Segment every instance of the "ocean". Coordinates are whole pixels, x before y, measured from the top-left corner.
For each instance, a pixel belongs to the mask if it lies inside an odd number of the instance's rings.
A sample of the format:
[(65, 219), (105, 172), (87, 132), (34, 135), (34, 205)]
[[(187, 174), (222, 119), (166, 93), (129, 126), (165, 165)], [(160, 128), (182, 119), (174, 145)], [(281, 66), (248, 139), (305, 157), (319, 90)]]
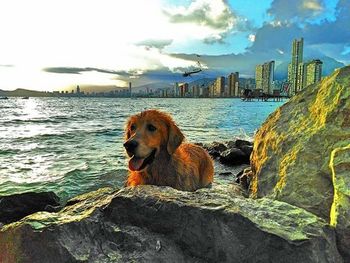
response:
[(94, 190), (100, 187), (109, 186), (116, 187), (123, 186), (127, 173), (127, 163), (123, 147), (123, 136), (124, 124), (129, 116), (144, 110), (154, 108), (169, 112), (185, 135), (188, 142), (207, 142), (232, 140), (236, 138), (252, 139), (255, 132), (269, 114), (285, 102), (243, 102), (239, 99), (223, 99), (137, 98), (81, 98), (31, 98), (27, 99), (13, 98), (6, 100), (0, 100), (0, 195), (6, 195), (30, 191), (53, 191), (65, 200), (83, 192)]

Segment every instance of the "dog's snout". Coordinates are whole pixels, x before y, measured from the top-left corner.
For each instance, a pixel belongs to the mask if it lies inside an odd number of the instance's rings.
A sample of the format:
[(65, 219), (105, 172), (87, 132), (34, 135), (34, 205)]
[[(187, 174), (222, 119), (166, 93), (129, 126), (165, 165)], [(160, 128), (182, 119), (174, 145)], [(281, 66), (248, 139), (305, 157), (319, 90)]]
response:
[(138, 142), (134, 140), (131, 140), (126, 142), (125, 141), (124, 145), (123, 145), (128, 152), (132, 152), (133, 153), (136, 149), (138, 145)]

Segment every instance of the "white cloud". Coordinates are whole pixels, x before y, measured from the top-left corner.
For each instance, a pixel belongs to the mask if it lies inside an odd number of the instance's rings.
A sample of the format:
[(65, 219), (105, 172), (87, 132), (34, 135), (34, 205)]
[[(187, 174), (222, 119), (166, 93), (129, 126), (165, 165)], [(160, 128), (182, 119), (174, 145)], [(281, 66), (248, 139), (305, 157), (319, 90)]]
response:
[(254, 34), (250, 34), (248, 37), (248, 39), (252, 42), (254, 42), (256, 37)]

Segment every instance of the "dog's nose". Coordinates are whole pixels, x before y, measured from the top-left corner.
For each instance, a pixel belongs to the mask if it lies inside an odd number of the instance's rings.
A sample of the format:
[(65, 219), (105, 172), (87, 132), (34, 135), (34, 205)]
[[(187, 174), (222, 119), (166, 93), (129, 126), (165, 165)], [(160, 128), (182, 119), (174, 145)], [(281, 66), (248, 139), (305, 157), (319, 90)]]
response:
[(138, 142), (134, 140), (130, 140), (130, 141), (125, 142), (123, 145), (127, 151), (133, 153), (137, 147), (138, 146)]

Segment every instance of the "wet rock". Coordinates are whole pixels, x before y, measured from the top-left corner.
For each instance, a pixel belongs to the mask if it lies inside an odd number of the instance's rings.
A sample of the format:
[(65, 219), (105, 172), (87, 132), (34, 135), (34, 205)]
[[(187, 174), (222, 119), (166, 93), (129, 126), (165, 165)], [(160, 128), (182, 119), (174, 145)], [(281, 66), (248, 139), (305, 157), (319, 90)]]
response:
[(226, 185), (190, 192), (178, 191), (168, 187), (144, 186), (133, 188), (126, 188), (114, 193), (111, 189), (102, 189), (79, 198), (57, 213), (39, 212), (27, 217), (20, 221), (3, 227), (0, 231), (0, 262), (53, 262), (57, 263), (64, 262), (244, 262), (254, 263), (275, 262), (342, 262), (335, 245), (334, 231), (328, 227), (325, 221), (304, 210), (282, 202), (264, 198), (256, 200), (234, 195), (230, 187)]
[(212, 143), (203, 145), (203, 146), (208, 152), (211, 156), (215, 158), (215, 157), (219, 157), (223, 151), (224, 151), (228, 148), (227, 147), (225, 144), (218, 142), (214, 142)]
[(39, 193), (31, 192), (26, 193), (18, 194), (7, 196), (0, 196), (0, 222), (7, 224), (18, 220), (26, 216), (34, 213), (40, 211), (49, 211), (53, 212), (60, 208), (59, 197), (55, 193), (51, 192), (43, 192)]
[(219, 175), (222, 176), (231, 176), (232, 174), (232, 172), (228, 171), (222, 171), (224, 172), (220, 172)]
[(249, 156), (247, 155), (241, 150), (237, 148), (231, 148), (221, 153), (219, 160), (222, 164), (230, 165), (249, 164)]
[(236, 148), (242, 149), (243, 146), (253, 146), (253, 143), (249, 141), (238, 139), (235, 141), (235, 147), (238, 147)]
[(244, 190), (248, 191), (250, 186), (251, 181), (253, 177), (253, 173), (251, 169), (251, 167), (247, 167), (249, 168), (246, 168), (236, 175), (236, 183), (238, 183)]
[(246, 154), (244, 155), (246, 155), (250, 157), (251, 154), (253, 149), (253, 146), (248, 145), (244, 145), (239, 148)]
[(350, 161), (348, 148), (350, 144), (350, 66), (337, 70), (330, 76), (325, 78), (319, 83), (308, 87), (296, 95), (288, 102), (271, 114), (256, 134), (254, 141), (254, 147), (251, 159), (252, 170), (254, 175), (251, 185), (251, 197), (268, 197), (286, 202), (303, 208), (323, 218), (336, 227), (339, 247), (346, 258), (346, 262), (350, 262), (350, 234), (349, 230), (350, 206)]

